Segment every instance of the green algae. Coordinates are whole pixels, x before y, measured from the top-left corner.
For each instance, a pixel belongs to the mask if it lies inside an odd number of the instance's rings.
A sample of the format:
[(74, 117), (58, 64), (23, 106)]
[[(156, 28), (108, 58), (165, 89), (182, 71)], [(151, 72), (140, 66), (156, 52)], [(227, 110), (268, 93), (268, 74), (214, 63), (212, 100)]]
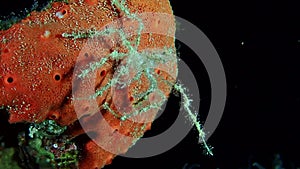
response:
[(66, 130), (66, 127), (62, 127), (58, 125), (52, 120), (46, 120), (41, 123), (37, 124), (31, 124), (29, 128), (28, 139), (26, 142), (20, 140), (21, 147), (26, 150), (26, 151), (30, 156), (34, 157), (35, 163), (42, 168), (46, 168), (67, 169), (76, 168), (78, 164), (79, 156), (79, 152), (76, 145), (68, 136), (63, 134)]
[(15, 155), (15, 149), (13, 148), (3, 148), (5, 149), (0, 150), (0, 168), (3, 169), (21, 169), (14, 157)]

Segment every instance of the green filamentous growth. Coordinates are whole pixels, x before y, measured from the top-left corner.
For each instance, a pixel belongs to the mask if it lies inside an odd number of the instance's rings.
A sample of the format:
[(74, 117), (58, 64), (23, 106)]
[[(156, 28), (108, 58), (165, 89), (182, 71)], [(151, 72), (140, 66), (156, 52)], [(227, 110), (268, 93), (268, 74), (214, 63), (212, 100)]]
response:
[[(150, 52), (138, 51), (141, 36), (144, 25), (141, 19), (135, 14), (130, 12), (130, 11), (126, 6), (125, 0), (110, 0), (114, 10), (116, 8), (125, 14), (127, 18), (138, 21), (139, 25), (138, 29), (136, 33), (136, 38), (133, 40), (129, 40), (127, 34), (122, 29), (108, 28), (102, 31), (92, 30), (85, 32), (81, 32), (63, 33), (62, 36), (66, 38), (79, 39), (83, 38), (108, 37), (115, 37), (111, 35), (117, 34), (120, 42), (127, 50), (127, 52), (123, 53), (116, 50), (112, 51), (110, 55), (104, 57), (99, 61), (89, 65), (89, 68), (82, 70), (78, 77), (82, 79), (88, 77), (90, 73), (98, 69), (102, 68), (105, 63), (110, 60), (113, 61), (126, 60), (125, 65), (119, 65), (118, 69), (114, 71), (116, 75), (104, 86), (96, 91), (94, 95), (90, 96), (90, 99), (94, 99), (99, 96), (103, 95), (105, 91), (117, 84), (121, 86), (126, 86), (133, 82), (138, 80), (143, 75), (147, 78), (150, 85), (148, 89), (144, 92), (136, 95), (138, 102), (134, 103), (136, 109), (132, 112), (130, 114), (120, 115), (115, 112), (109, 107), (108, 103), (104, 103), (102, 107), (122, 121), (134, 116), (144, 113), (151, 109), (159, 109), (163, 105), (167, 98), (162, 96), (162, 101), (156, 103), (152, 103), (145, 107), (140, 107), (141, 103), (148, 98), (149, 94), (158, 91), (159, 95), (164, 96), (163, 92), (158, 87), (158, 83), (155, 77), (154, 68), (159, 64), (168, 63), (168, 60), (161, 59), (174, 55), (175, 51), (171, 48), (166, 48), (161, 51)], [(208, 155), (213, 155), (211, 148), (206, 142), (205, 138), (205, 134), (199, 121), (196, 114), (191, 109), (191, 103), (192, 101), (189, 97), (186, 90), (182, 84), (176, 83), (175, 85), (167, 81), (164, 82), (181, 95), (183, 102), (184, 109), (188, 114), (188, 118), (195, 126), (198, 132), (199, 142), (203, 144)], [(134, 68), (136, 75), (126, 82), (120, 80), (122, 76), (127, 76), (132, 68)], [(83, 98), (75, 98), (79, 100)]]
[(200, 143), (202, 142), (206, 150), (207, 154), (212, 155), (213, 155), (213, 153), (211, 149), (206, 142), (205, 137), (205, 133), (202, 129), (202, 125), (200, 123), (197, 119), (197, 115), (194, 115), (196, 114), (192, 112), (191, 108), (191, 104), (192, 100), (189, 98), (187, 92), (186, 94), (186, 90), (183, 86), (183, 85), (177, 83), (174, 85), (174, 89), (180, 93), (182, 98), (183, 98), (183, 103), (185, 111), (188, 113), (190, 120), (195, 126), (198, 132), (199, 142)]

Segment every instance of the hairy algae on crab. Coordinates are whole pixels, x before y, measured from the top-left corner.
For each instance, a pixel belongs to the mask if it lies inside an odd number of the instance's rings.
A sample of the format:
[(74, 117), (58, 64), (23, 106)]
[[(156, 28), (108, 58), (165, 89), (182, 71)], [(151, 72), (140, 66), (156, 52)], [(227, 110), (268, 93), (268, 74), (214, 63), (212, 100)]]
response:
[(56, 121), (51, 120), (47, 120), (39, 124), (30, 124), (29, 130), (28, 137), (22, 133), (20, 133), (19, 138), (19, 145), (23, 151), (25, 157), (30, 156), (34, 158), (34, 161), (39, 167), (44, 168), (50, 167), (55, 168), (66, 169), (77, 168), (79, 156), (78, 155), (78, 150), (76, 145), (68, 136), (63, 134), (67, 127), (61, 127), (54, 122)]

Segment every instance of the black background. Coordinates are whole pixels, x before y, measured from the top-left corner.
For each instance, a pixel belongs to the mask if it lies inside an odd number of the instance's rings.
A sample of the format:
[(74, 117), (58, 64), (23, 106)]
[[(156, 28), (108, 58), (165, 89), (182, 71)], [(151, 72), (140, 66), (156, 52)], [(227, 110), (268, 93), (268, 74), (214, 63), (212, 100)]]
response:
[[(253, 0), (227, 1), (222, 0), (196, 1), (171, 0), (174, 14), (185, 19), (198, 26), (207, 36), (215, 47), (223, 63), (227, 79), (228, 92), (226, 105), (222, 120), (216, 131), (209, 140), (209, 144), (213, 146), (214, 156), (212, 157), (203, 154), (203, 148), (197, 144), (197, 133), (194, 129), (182, 142), (168, 152), (154, 157), (143, 159), (129, 159), (118, 156), (108, 168), (164, 168), (177, 169), (182, 168), (186, 164), (200, 164), (201, 168), (249, 168), (253, 162), (258, 162), (266, 168), (272, 168), (272, 160), (276, 152), (280, 154), (286, 168), (300, 167), (300, 140), (299, 136), (300, 90), (300, 67), (300, 41), (300, 2), (289, 0), (278, 2), (270, 0)], [(200, 113), (206, 114), (209, 104), (209, 93), (208, 80), (200, 60), (186, 47), (182, 44), (176, 46), (181, 46), (179, 50), (181, 58), (188, 63), (198, 79), (203, 103)], [(172, 97), (164, 117), (155, 122), (153, 128), (153, 133), (160, 131), (172, 123), (172, 115), (178, 113), (178, 107), (172, 105), (178, 104), (176, 97)], [(30, 7), (30, 1), (26, 4), (25, 0), (1, 1), (1, 9), (2, 15), (6, 15), (8, 11), (23, 9), (25, 6)]]

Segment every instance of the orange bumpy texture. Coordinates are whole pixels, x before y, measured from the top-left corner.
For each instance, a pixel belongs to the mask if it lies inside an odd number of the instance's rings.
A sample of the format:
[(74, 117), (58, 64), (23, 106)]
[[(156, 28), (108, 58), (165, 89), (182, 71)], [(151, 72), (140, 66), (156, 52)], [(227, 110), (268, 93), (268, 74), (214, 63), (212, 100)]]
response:
[[(72, 87), (74, 69), (83, 48), (88, 41), (88, 37), (75, 38), (62, 36), (65, 34), (71, 34), (75, 32), (87, 32), (91, 30), (96, 30), (125, 15), (124, 11), (115, 6), (108, 0), (71, 0), (67, 3), (61, 2), (52, 2), (51, 7), (40, 12), (33, 12), (19, 23), (15, 24), (9, 29), (0, 32), (1, 61), (0, 70), (1, 83), (0, 104), (7, 107), (10, 114), (9, 123), (26, 122), (40, 123), (46, 119), (52, 119), (62, 126), (68, 126), (68, 134), (75, 137), (87, 132), (95, 132), (95, 138), (86, 142), (79, 165), (79, 169), (101, 168), (112, 161), (117, 154), (125, 153), (129, 147), (149, 129), (157, 111), (150, 111), (141, 115), (140, 119), (147, 119), (146, 122), (138, 122), (128, 119), (120, 121), (121, 110), (112, 103), (117, 102), (122, 104), (125, 100), (131, 104), (137, 101), (132, 95), (133, 91), (137, 89), (141, 93), (146, 91), (151, 85), (145, 74), (141, 75), (140, 80), (131, 83), (127, 89), (114, 91), (118, 94), (113, 95), (110, 89), (106, 90), (104, 94), (96, 98), (99, 108), (105, 101), (115, 114), (111, 113), (106, 109), (98, 109), (103, 118), (99, 118), (97, 113), (88, 113), (90, 108), (82, 101), (81, 123), (86, 124), (87, 128), (84, 132), (82, 128), (77, 122), (79, 118), (74, 109), (72, 94), (76, 93), (76, 88)], [(132, 13), (155, 12), (173, 14), (168, 0), (126, 0), (126, 6)], [(143, 33), (138, 48), (140, 50), (148, 48), (174, 48), (174, 37), (155, 34)], [(95, 90), (100, 89), (112, 79), (117, 61), (110, 60), (97, 70)], [(175, 78), (164, 72), (156, 69), (155, 73), (159, 76), (155, 76), (159, 88), (167, 97), (173, 87), (164, 82), (168, 80), (169, 84), (175, 84)], [(107, 55), (114, 50), (127, 51), (121, 44), (113, 44), (107, 51)], [(80, 61), (81, 65), (93, 59), (93, 52), (85, 51), (86, 55)], [(119, 136), (112, 136), (116, 131), (122, 135), (129, 136), (127, 140), (114, 142)], [(100, 139), (102, 144), (109, 149), (118, 149), (118, 152), (110, 152), (95, 143)], [(163, 25), (164, 28), (175, 29), (174, 20), (170, 20), (168, 24)], [(84, 82), (78, 84), (79, 88), (85, 87)], [(103, 125), (104, 119), (110, 127)], [(147, 102), (143, 102), (141, 106), (147, 106)], [(156, 95), (149, 95), (149, 100)]]

